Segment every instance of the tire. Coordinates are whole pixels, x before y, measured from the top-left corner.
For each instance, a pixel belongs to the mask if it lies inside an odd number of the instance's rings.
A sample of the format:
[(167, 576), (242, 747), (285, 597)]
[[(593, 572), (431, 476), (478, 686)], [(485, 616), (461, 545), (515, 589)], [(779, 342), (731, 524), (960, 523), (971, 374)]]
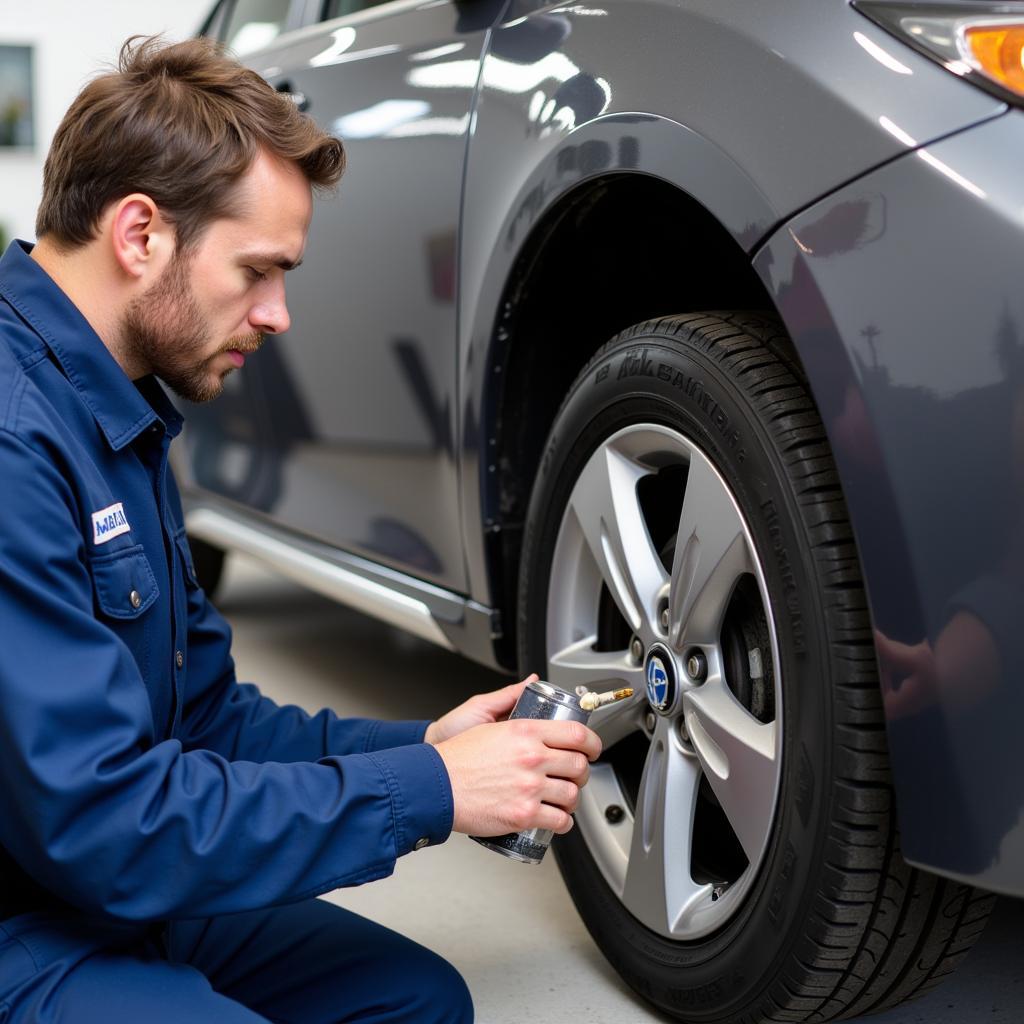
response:
[(225, 564), (226, 552), (222, 549), (214, 546), (205, 541), (189, 536), (189, 544), (191, 551), (197, 580), (207, 596), (212, 599), (221, 581)]
[(954, 968), (984, 928), (994, 898), (908, 867), (900, 853), (872, 631), (853, 538), (829, 446), (798, 362), (778, 320), (762, 314), (708, 312), (641, 323), (610, 340), (579, 375), (554, 422), (531, 498), (524, 539), (518, 608), (519, 666), (569, 690), (633, 685), (634, 697), (601, 709), (590, 718), (606, 747), (582, 792), (573, 830), (554, 843), (556, 858), (581, 917), (609, 961), (639, 994), (677, 1019), (695, 1022), (825, 1021), (882, 1010), (927, 991)]

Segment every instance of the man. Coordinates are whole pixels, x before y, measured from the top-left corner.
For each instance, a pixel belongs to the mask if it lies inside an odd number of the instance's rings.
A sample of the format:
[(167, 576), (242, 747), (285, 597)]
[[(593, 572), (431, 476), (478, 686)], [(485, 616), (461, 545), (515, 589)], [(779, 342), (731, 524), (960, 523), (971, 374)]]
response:
[(493, 835), (533, 826), (564, 833), (600, 741), (578, 723), (503, 722), (524, 683), (473, 698), (435, 722), (373, 722), (280, 708), (234, 678), (229, 629), (196, 584), (167, 449), (182, 424), (155, 377), (192, 402), (211, 399), (266, 334), (288, 330), (283, 275), (301, 262), (311, 217), (311, 189), (335, 186), (343, 167), (343, 148), (257, 77), (199, 39), (170, 46), (130, 39), (115, 70), (84, 88), (58, 130), (47, 160), (35, 248), (16, 242), (0, 261), (0, 476), (4, 490), (0, 557), (0, 1021), (468, 1021), (473, 1010), (465, 986), (453, 967), (410, 941), (313, 896), (389, 875), (397, 857), (460, 832)]

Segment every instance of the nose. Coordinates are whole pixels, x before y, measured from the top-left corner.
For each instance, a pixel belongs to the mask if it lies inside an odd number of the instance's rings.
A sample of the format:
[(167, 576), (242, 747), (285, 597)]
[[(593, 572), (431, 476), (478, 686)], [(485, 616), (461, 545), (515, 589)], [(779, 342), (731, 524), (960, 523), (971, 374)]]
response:
[(290, 316), (287, 309), (284, 286), (282, 284), (274, 290), (273, 295), (261, 297), (261, 301), (254, 305), (250, 312), (249, 321), (253, 329), (261, 333), (278, 334), (287, 331), (290, 325)]

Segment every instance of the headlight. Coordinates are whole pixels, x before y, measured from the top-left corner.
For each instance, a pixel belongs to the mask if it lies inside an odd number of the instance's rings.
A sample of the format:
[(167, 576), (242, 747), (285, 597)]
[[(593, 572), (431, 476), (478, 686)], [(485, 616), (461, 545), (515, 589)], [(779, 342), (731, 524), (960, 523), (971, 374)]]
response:
[(885, 0), (853, 0), (854, 7), (882, 27), (927, 56), (939, 62), (950, 71), (968, 78), (981, 87), (1005, 100), (1019, 104), (1024, 100), (1024, 3), (996, 3), (980, 2), (941, 4), (935, 3), (889, 2)]

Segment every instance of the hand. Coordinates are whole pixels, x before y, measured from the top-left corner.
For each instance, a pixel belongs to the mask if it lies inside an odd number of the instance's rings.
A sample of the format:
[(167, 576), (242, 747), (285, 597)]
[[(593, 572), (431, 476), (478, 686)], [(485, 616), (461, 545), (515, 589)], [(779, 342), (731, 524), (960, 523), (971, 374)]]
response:
[(428, 726), (424, 741), (436, 745), (461, 733), (477, 725), (497, 722), (507, 718), (526, 685), (540, 677), (534, 672), (524, 680), (491, 692), (477, 695), (471, 698)]
[(499, 835), (539, 827), (562, 835), (571, 829), (580, 789), (589, 779), (589, 763), (601, 754), (601, 740), (581, 722), (517, 719), (478, 725), (438, 744), (437, 749), (448, 771), (454, 798), (454, 831), (483, 836)]
[(925, 640), (911, 646), (891, 639), (876, 629), (874, 635), (880, 670), (882, 695), (887, 715), (893, 719), (915, 714), (935, 701), (937, 672), (934, 653), (929, 642)]
[(969, 611), (957, 611), (944, 626), (933, 645), (926, 640), (910, 646), (893, 640), (876, 630), (874, 635), (881, 673), (882, 693), (887, 716), (892, 719), (913, 715), (932, 707), (944, 706), (948, 714), (962, 712), (980, 703), (999, 688), (1002, 668), (994, 636), (982, 620)]

